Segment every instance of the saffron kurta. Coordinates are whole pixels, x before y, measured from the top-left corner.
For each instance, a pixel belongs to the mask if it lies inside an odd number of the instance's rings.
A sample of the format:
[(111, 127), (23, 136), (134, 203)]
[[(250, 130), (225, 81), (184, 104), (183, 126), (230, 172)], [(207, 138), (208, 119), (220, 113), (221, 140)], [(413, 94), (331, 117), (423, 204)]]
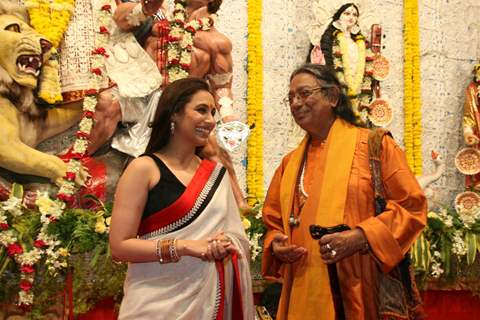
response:
[[(320, 257), (318, 241), (311, 239), (308, 228), (313, 223), (331, 226), (341, 223), (360, 228), (364, 231), (372, 252), (366, 255), (356, 254), (337, 263), (342, 294), (347, 319), (377, 319), (376, 304), (376, 281), (380, 268), (387, 273), (401, 260), (425, 225), (427, 205), (424, 195), (408, 166), (403, 152), (390, 137), (385, 137), (382, 143), (382, 153), (381, 157), (383, 181), (386, 191), (387, 204), (385, 213), (374, 217), (374, 194), (368, 160), (368, 130), (354, 127), (337, 118), (324, 145), (317, 142), (310, 143), (308, 137), (293, 151), (284, 157), (273, 178), (264, 204), (263, 217), (268, 228), (265, 243), (262, 271), (265, 277), (283, 280), (283, 289), (276, 319), (319, 319), (334, 320), (335, 316), (326, 267)], [(272, 255), (271, 242), (276, 233), (288, 234), (289, 242), (306, 248), (309, 255), (292, 264), (283, 264)], [(305, 151), (307, 155), (304, 183), (308, 198), (300, 213), (296, 201), (298, 189), (297, 179)], [(300, 225), (291, 230), (288, 221), (291, 211), (301, 219)]]

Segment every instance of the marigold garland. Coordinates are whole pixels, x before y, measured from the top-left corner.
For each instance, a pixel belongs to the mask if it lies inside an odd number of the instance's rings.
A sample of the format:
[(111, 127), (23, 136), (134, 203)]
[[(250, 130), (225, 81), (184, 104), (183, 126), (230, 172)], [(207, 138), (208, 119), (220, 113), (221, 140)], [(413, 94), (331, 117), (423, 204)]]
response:
[(262, 1), (248, 0), (248, 79), (247, 88), (248, 92), (247, 105), (247, 119), (248, 123), (255, 126), (248, 140), (247, 153), (248, 160), (247, 167), (247, 181), (248, 201), (249, 205), (253, 205), (264, 197), (263, 164), (263, 56), (261, 31)]
[(57, 49), (61, 41), (70, 21), (71, 16), (74, 10), (75, 0), (29, 0), (25, 2), (30, 18), (30, 22), (34, 29), (45, 36), (52, 44)]
[(420, 50), (419, 29), (418, 0), (405, 0), (404, 3), (404, 94), (404, 141), (407, 160), (411, 168), (415, 175), (422, 175), (422, 150), (421, 137), (422, 133), (421, 112), (420, 79)]

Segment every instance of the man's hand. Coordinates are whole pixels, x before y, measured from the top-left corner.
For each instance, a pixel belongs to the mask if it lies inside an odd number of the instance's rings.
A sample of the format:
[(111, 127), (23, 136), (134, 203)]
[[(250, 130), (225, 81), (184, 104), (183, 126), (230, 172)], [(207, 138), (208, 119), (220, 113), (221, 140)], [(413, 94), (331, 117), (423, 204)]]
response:
[(362, 229), (354, 229), (346, 231), (324, 235), (319, 241), (320, 247), (320, 251), (322, 258), (326, 264), (335, 263), (360, 251), (364, 250), (367, 247), (368, 243)]
[(282, 234), (276, 234), (272, 242), (272, 249), (274, 256), (280, 260), (285, 263), (293, 263), (297, 261), (302, 257), (307, 255), (307, 251), (304, 247), (300, 247), (296, 245), (290, 245), (287, 243), (288, 237)]

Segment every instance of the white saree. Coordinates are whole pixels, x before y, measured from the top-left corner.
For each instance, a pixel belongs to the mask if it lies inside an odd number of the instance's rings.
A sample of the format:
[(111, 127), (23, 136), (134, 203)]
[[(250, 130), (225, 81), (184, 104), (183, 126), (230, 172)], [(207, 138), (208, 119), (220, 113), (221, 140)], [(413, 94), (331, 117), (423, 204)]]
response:
[(188, 256), (184, 257), (177, 263), (161, 264), (157, 262), (141, 263), (130, 263), (124, 287), (124, 295), (118, 319), (254, 319), (254, 309), (249, 266), (249, 242), (242, 225), (228, 176), (222, 166), (204, 159), (192, 181), (180, 198), (170, 206), (142, 220), (138, 235), (144, 239), (161, 239), (165, 238), (188, 239), (203, 239), (223, 230), (239, 250), (238, 258), (230, 256), (222, 262), (210, 262)]

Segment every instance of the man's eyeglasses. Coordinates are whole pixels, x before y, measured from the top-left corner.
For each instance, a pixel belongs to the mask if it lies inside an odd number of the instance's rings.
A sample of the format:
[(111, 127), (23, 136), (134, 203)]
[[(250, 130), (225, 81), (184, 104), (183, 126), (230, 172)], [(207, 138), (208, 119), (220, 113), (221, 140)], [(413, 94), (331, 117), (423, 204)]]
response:
[(295, 93), (296, 92), (289, 93), (289, 95), (285, 98), (284, 99), (284, 103), (290, 105), (294, 103), (295, 98), (297, 98), (302, 102), (303, 102), (317, 91), (325, 90), (329, 88), (330, 87), (316, 87), (318, 88), (314, 88), (308, 89), (309, 88), (304, 88)]

